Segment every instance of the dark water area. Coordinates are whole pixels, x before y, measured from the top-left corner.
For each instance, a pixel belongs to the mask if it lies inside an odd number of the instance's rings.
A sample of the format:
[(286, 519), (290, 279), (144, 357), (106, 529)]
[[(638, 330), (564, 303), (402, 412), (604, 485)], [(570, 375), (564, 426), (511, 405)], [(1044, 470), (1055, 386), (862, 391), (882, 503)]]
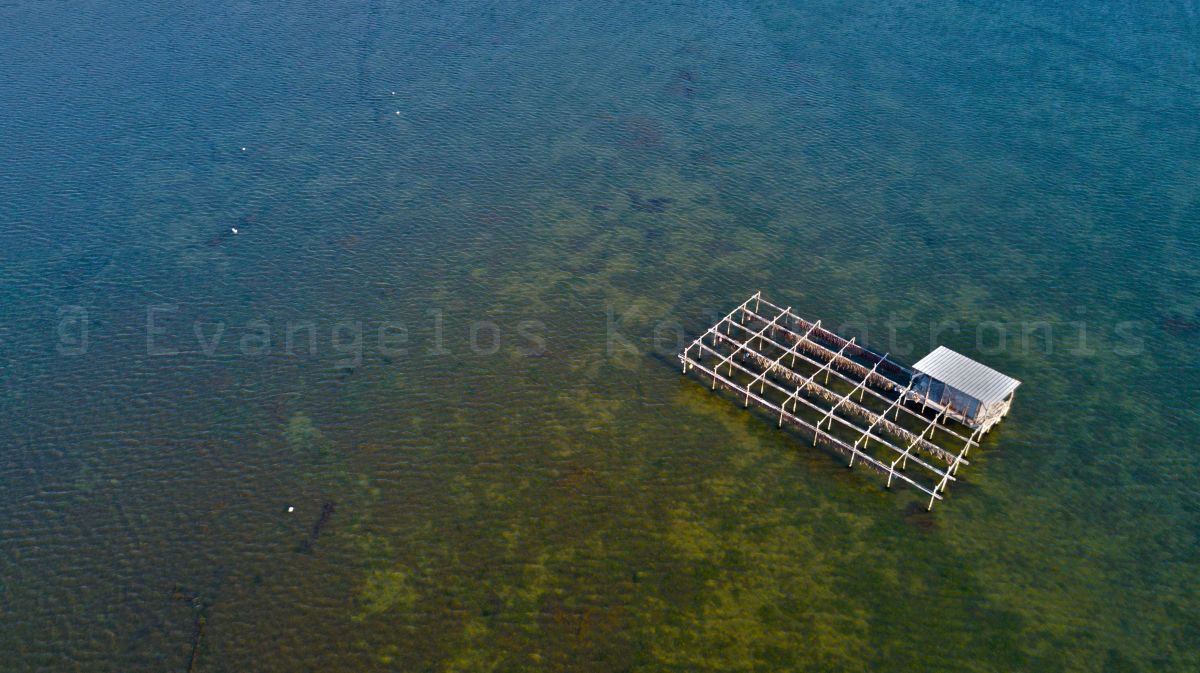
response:
[[(0, 671), (321, 671), (714, 670), (1192, 671), (1200, 669), (1200, 384), (1200, 8), (1194, 0), (1155, 3), (1072, 1), (533, 3), (115, 3), (14, 1), (0, 7)], [(938, 508), (809, 446), (677, 371), (677, 344), (757, 290), (910, 363), (941, 342), (1023, 381), (1010, 417), (990, 434)]]

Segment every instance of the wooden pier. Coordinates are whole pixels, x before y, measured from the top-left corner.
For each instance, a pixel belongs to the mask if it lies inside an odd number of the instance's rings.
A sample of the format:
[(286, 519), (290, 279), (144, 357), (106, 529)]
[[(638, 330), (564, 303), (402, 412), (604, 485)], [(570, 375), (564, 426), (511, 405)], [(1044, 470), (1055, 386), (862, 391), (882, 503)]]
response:
[[(930, 405), (924, 395), (913, 388), (929, 383), (922, 375), (849, 339), (844, 338), (786, 308), (768, 302), (758, 291), (684, 348), (680, 356), (684, 373), (695, 371), (715, 389), (719, 386), (732, 392), (747, 408), (752, 402), (777, 417), (780, 428), (786, 423), (812, 437), (813, 444), (825, 446), (847, 456), (850, 468), (861, 463), (884, 476), (888, 487), (901, 481), (929, 497), (928, 509), (942, 497), (980, 438), (1007, 412), (1013, 390), (992, 415), (977, 423), (950, 405)], [(979, 369), (1003, 378), (1000, 374), (968, 360)]]

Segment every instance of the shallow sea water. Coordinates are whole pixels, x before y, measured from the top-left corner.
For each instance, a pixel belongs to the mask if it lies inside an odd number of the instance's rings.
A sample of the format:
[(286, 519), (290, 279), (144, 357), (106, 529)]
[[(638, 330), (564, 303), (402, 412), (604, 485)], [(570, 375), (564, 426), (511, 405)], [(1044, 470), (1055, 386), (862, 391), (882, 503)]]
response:
[[(1200, 337), (1200, 10), (1195, 3), (880, 2), (440, 3), (118, 5), (18, 1), (0, 6), (0, 649), (0, 671), (307, 671), (726, 670), (1185, 671), (1200, 669), (1200, 505), (1196, 366)], [(1024, 381), (1013, 410), (930, 514), (911, 489), (892, 489), (678, 372), (677, 345), (757, 290), (910, 362), (942, 342)]]

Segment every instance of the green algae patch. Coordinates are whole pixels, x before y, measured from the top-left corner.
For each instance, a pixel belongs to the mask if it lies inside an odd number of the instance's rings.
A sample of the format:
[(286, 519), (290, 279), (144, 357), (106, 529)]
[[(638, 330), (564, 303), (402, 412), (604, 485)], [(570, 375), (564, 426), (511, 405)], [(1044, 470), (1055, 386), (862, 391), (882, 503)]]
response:
[(318, 486), (326, 493), (325, 497), (351, 498), (364, 495), (361, 490), (367, 483), (363, 475), (355, 475), (352, 471), (349, 459), (345, 452), (338, 449), (338, 445), (316, 426), (312, 419), (302, 411), (291, 416), (284, 431), (284, 443), (295, 456), (299, 474), (313, 486)]
[(285, 438), (288, 448), (305, 458), (324, 459), (330, 456), (332, 447), (323, 432), (316, 427), (310, 417), (301, 412), (297, 412), (291, 417), (285, 430)]
[(397, 609), (404, 610), (411, 609), (418, 599), (418, 593), (414, 587), (407, 572), (397, 568), (372, 570), (367, 576), (358, 593), (358, 600), (363, 610), (353, 617), (354, 621), (362, 622), (371, 616)]
[(703, 506), (678, 506), (671, 514), (666, 539), (677, 555), (678, 580), (692, 598), (682, 610), (657, 596), (643, 622), (657, 624), (650, 652), (659, 664), (673, 669), (738, 671), (761, 670), (789, 670), (813, 668), (848, 671), (868, 670), (869, 662), (862, 654), (871, 650), (868, 611), (864, 605), (839, 595), (845, 566), (866, 561), (870, 551), (861, 543), (856, 518), (832, 510), (816, 513), (839, 521), (845, 527), (837, 533), (842, 550), (833, 553), (821, 547), (822, 532), (796, 523), (794, 515), (784, 508), (764, 507), (757, 510), (735, 504), (747, 495), (742, 489), (730, 489), (728, 483), (716, 483), (704, 498), (725, 501), (724, 509), (702, 515)]

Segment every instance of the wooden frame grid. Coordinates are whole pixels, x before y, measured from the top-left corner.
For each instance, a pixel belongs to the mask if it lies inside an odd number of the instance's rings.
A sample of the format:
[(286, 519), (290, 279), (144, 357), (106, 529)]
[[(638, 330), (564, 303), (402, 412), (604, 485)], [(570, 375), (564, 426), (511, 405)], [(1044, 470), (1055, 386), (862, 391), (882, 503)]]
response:
[[(858, 461), (886, 476), (889, 489), (894, 479), (904, 482), (929, 497), (928, 509), (943, 496), (968, 454), (988, 428), (971, 429), (947, 418), (944, 410), (930, 417), (920, 405), (922, 398), (912, 391), (914, 373), (903, 365), (836, 334), (786, 308), (767, 301), (758, 291), (688, 345), (679, 355), (684, 373), (696, 370), (716, 386), (731, 390), (747, 407), (753, 402), (777, 416), (780, 428), (786, 422), (812, 435), (814, 445), (822, 444), (849, 457), (850, 468)], [(910, 462), (919, 468), (914, 472), (907, 469)], [(943, 443), (934, 440), (941, 432)]]

